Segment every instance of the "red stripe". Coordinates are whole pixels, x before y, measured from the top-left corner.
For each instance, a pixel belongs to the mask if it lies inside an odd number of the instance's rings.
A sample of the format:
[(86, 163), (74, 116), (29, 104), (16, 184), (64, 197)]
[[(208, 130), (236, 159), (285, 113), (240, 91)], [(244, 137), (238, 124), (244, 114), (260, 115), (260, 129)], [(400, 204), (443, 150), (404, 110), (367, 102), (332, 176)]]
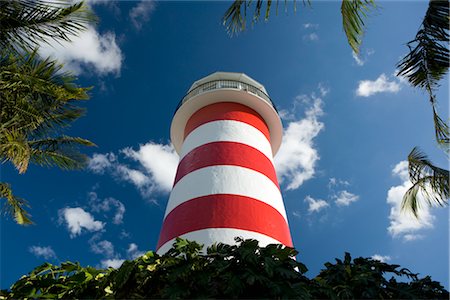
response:
[(238, 195), (224, 194), (216, 194), (195, 198), (183, 203), (170, 212), (164, 220), (157, 247), (158, 249), (167, 242), (174, 238), (193, 231), (211, 228), (230, 228), (246, 230), (260, 233), (276, 239), (286, 246), (292, 246), (292, 242), (289, 229), (286, 221), (282, 215), (270, 205), (252, 198)]
[(255, 148), (242, 143), (232, 142), (214, 142), (205, 144), (194, 149), (185, 156), (181, 161), (178, 166), (176, 177), (174, 182), (174, 186), (183, 177), (189, 173), (198, 169), (210, 166), (225, 165), (230, 165), (248, 168), (261, 173), (269, 178), (279, 188), (277, 177), (273, 164), (264, 154)]
[(246, 106), (238, 103), (230, 102), (220, 102), (203, 107), (192, 115), (188, 121), (185, 128), (184, 137), (186, 138), (188, 134), (198, 127), (209, 122), (221, 120), (233, 120), (243, 122), (249, 124), (262, 132), (270, 142), (270, 135), (268, 127), (261, 116), (257, 112)]

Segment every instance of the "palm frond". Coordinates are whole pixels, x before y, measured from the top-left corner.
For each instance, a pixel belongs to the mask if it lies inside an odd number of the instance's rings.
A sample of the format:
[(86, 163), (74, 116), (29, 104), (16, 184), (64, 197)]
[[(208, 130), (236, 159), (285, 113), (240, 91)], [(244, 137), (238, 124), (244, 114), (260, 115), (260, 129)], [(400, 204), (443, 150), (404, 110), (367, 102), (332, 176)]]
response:
[(244, 31), (246, 28), (246, 10), (248, 5), (246, 0), (235, 0), (227, 10), (224, 15), (222, 20), (223, 24), (230, 35), (237, 35), (240, 31)]
[(14, 53), (0, 59), (0, 102), (1, 106), (0, 117), (0, 158), (2, 162), (11, 161), (21, 174), (26, 171), (29, 163), (34, 162), (47, 166), (59, 166), (64, 169), (74, 168), (79, 170), (85, 163), (86, 157), (78, 153), (76, 146), (93, 146), (93, 143), (84, 139), (60, 136), (62, 129), (70, 124), (84, 114), (84, 109), (73, 104), (88, 98), (87, 92), (88, 88), (79, 88), (73, 83), (74, 79), (70, 74), (61, 73), (59, 64), (51, 60), (40, 60), (33, 51), (28, 55), (22, 56)]
[(440, 117), (437, 113), (435, 107), (435, 105), (432, 106), (433, 114), (433, 119), (435, 127), (435, 136), (438, 143), (438, 144), (442, 146), (445, 151), (450, 151), (449, 146), (450, 142), (449, 127), (447, 123), (443, 120)]
[(34, 148), (31, 150), (30, 161), (38, 165), (50, 167), (56, 166), (64, 170), (78, 170), (84, 168), (86, 165), (88, 160), (87, 156), (71, 149), (59, 148), (54, 150), (46, 149), (38, 149)]
[(343, 0), (341, 6), (341, 12), (343, 24), (344, 31), (346, 35), (348, 42), (354, 53), (359, 54), (359, 49), (361, 45), (362, 41), (362, 37), (364, 33), (365, 27), (364, 19), (365, 19), (372, 8), (375, 8), (375, 4), (374, 0)]
[(409, 178), (413, 185), (405, 194), (401, 206), (403, 210), (410, 210), (418, 218), (418, 209), (420, 206), (420, 202), (418, 199), (419, 191), (430, 206), (435, 205), (443, 206), (448, 205), (448, 202), (450, 195), (449, 171), (435, 166), (431, 162), (424, 153), (420, 151), (417, 147), (414, 147), (408, 156), (409, 170)]
[(88, 140), (78, 137), (61, 136), (56, 138), (49, 138), (34, 140), (28, 142), (30, 146), (34, 149), (49, 150), (53, 151), (60, 148), (68, 146), (92, 146), (96, 146), (94, 143)]
[(0, 182), (0, 198), (6, 198), (6, 206), (4, 212), (8, 214), (12, 214), (16, 222), (21, 225), (27, 225), (34, 223), (31, 221), (29, 213), (24, 209), (24, 206), (28, 206), (25, 200), (15, 196), (13, 193), (10, 185), (4, 182)]
[[(247, 10), (254, 4), (255, 7), (253, 15), (251, 19), (251, 23), (252, 25), (259, 21), (262, 14), (264, 14), (264, 21), (268, 20), (270, 16), (271, 9), (273, 2), (272, 0), (258, 0), (254, 1), (250, 0), (235, 0), (230, 6), (225, 13), (222, 19), (223, 24), (226, 28), (227, 31), (231, 36), (239, 34), (239, 32), (246, 30), (247, 24)], [(303, 0), (303, 5), (310, 5), (310, 0)], [(278, 14), (278, 8), (279, 0), (276, 0), (276, 14)], [(297, 5), (295, 0), (294, 0), (293, 4), (294, 8), (295, 13)], [(287, 6), (287, 1), (284, 1), (285, 9)], [(265, 2), (265, 10), (262, 9)]]
[(397, 64), (398, 71), (396, 76), (402, 76), (407, 79), (412, 86), (420, 88), (424, 90), (428, 93), (430, 101), (433, 107), (433, 116), (435, 125), (436, 139), (440, 145), (448, 146), (449, 140), (449, 134), (448, 125), (438, 116), (435, 106), (436, 105), (435, 90), (438, 86), (439, 81), (443, 78), (448, 71), (450, 61), (448, 45), (449, 41), (449, 5), (448, 1), (436, 0), (430, 0), (428, 8), (420, 28), (416, 35), (415, 39), (407, 43), (410, 52)]
[(34, 49), (40, 43), (49, 43), (49, 39), (57, 42), (68, 41), (75, 36), (81, 31), (85, 30), (87, 25), (95, 21), (95, 16), (88, 7), (82, 2), (71, 4), (65, 1), (25, 0), (18, 1), (14, 0), (5, 0), (0, 2), (0, 47), (11, 49), (23, 49), (27, 50)]
[(27, 141), (25, 135), (21, 132), (13, 130), (9, 131), (2, 131), (0, 138), (1, 143), (0, 146), (0, 158), (2, 163), (9, 161), (15, 166), (20, 174), (24, 173), (27, 170), (31, 156), (31, 150), (30, 146)]

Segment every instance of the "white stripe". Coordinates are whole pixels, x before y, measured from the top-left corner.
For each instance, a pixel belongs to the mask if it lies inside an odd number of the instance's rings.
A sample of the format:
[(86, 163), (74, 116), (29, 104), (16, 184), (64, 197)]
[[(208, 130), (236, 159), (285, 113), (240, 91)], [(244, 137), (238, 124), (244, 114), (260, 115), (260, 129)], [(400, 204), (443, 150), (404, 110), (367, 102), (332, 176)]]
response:
[[(255, 239), (259, 241), (259, 246), (264, 247), (270, 244), (280, 244), (282, 243), (266, 235), (259, 233), (240, 229), (226, 228), (210, 228), (191, 232), (181, 235), (180, 237), (191, 241), (195, 241), (199, 243), (204, 245), (203, 251), (206, 251), (206, 248), (214, 243), (218, 243), (219, 242), (232, 245), (236, 244), (235, 237), (240, 237), (244, 239)], [(175, 238), (162, 245), (156, 252), (161, 255), (167, 252), (172, 246), (175, 241)]]
[(232, 194), (250, 197), (264, 202), (273, 207), (287, 220), (285, 209), (280, 191), (276, 185), (267, 177), (261, 173), (245, 167), (220, 165), (221, 166), (212, 166), (199, 169), (191, 172), (184, 176), (174, 187), (170, 195), (166, 210), (165, 217), (177, 206), (191, 199), (203, 196), (217, 194)]
[(221, 120), (206, 123), (198, 127), (187, 136), (183, 144), (180, 156), (180, 160), (187, 154), (195, 148), (201, 145), (208, 143), (220, 141), (226, 141), (242, 143), (255, 148), (261, 152), (273, 162), (273, 158), (271, 146), (265, 135), (260, 131), (254, 127), (246, 123), (232, 120)]

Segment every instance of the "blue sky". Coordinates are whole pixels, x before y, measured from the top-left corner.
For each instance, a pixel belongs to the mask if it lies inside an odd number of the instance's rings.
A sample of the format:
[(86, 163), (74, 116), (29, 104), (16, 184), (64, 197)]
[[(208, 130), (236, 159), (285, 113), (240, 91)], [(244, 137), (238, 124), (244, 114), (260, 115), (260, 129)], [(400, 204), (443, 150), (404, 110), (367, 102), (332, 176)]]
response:
[[(40, 54), (56, 56), (77, 75), (81, 86), (94, 86), (86, 105), (87, 115), (76, 122), (66, 134), (92, 139), (99, 147), (84, 150), (92, 160), (86, 170), (69, 172), (30, 166), (26, 174), (19, 176), (11, 165), (2, 165), (1, 179), (11, 183), (17, 195), (29, 200), (35, 225), (21, 228), (10, 219), (1, 218), (1, 288), (7, 288), (22, 275), (45, 261), (58, 263), (69, 260), (92, 266), (118, 265), (124, 259), (134, 258), (144, 251), (155, 249), (177, 161), (169, 140), (169, 127), (175, 107), (194, 81), (216, 71), (244, 72), (264, 85), (283, 117), (284, 143), (275, 160), (295, 247), (300, 252), (298, 258), (308, 266), (310, 277), (315, 276), (326, 262), (349, 252), (354, 256), (377, 257), (440, 281), (448, 288), (449, 263), (448, 210), (444, 208), (423, 209), (420, 223), (398, 211), (399, 201), (408, 187), (405, 159), (414, 146), (419, 146), (438, 166), (447, 167), (445, 155), (435, 144), (431, 108), (425, 94), (411, 88), (395, 75), (395, 64), (407, 51), (405, 44), (414, 37), (428, 4), (424, 1), (381, 2), (367, 21), (368, 27), (359, 59), (354, 58), (342, 31), (339, 2), (312, 2), (311, 9), (299, 3), (295, 14), (290, 1), (286, 14), (283, 8), (266, 23), (260, 22), (232, 39), (221, 24), (221, 16), (232, 2), (167, 2), (139, 1), (105, 3), (92, 1), (91, 5), (101, 21), (66, 48), (42, 46)], [(438, 91), (439, 107), (443, 119), (448, 120), (448, 81), (446, 77)]]

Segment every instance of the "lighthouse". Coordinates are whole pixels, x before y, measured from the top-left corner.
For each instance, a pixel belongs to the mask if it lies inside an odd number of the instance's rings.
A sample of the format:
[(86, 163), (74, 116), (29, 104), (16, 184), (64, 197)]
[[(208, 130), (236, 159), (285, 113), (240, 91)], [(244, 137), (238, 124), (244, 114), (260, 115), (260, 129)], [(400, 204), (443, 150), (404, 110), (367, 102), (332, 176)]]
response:
[(282, 135), (282, 124), (276, 109), (262, 84), (242, 73), (216, 72), (193, 83), (186, 95), (180, 102), (175, 112), (171, 126), (171, 141), (180, 158), (172, 190), (167, 205), (157, 247), (157, 253), (162, 254), (169, 250), (177, 237), (195, 241), (207, 247), (215, 243), (235, 244), (235, 237), (258, 240), (261, 246), (274, 243), (292, 246), (292, 241), (285, 209), (272, 159), (280, 147)]

